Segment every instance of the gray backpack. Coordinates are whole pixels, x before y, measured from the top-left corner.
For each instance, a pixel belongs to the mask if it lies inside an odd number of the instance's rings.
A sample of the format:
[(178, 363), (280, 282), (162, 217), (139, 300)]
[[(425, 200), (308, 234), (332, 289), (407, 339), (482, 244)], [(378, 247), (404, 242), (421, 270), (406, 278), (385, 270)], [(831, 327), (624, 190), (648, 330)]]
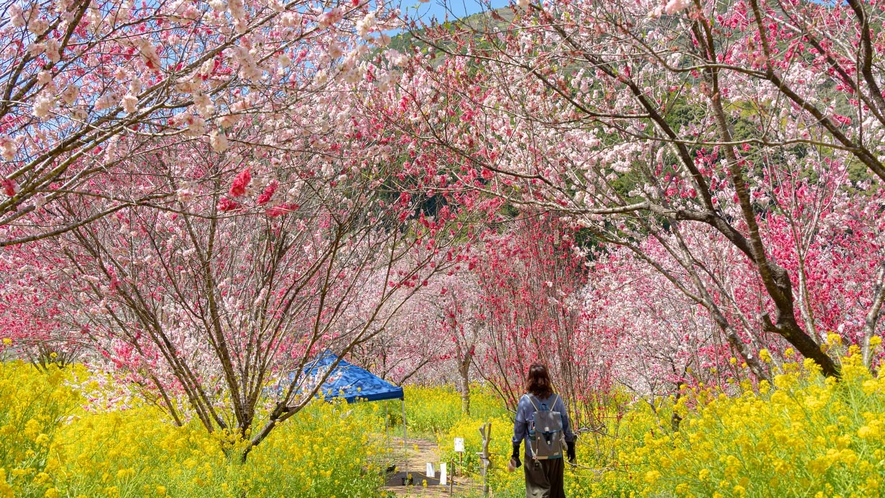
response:
[(528, 447), (530, 456), (535, 460), (561, 459), (563, 455), (563, 425), (561, 413), (550, 409), (556, 404), (558, 397), (554, 394), (550, 401), (550, 407), (545, 403), (541, 403), (533, 394), (527, 394), (529, 400), (535, 409), (534, 417), (529, 422), (529, 430)]

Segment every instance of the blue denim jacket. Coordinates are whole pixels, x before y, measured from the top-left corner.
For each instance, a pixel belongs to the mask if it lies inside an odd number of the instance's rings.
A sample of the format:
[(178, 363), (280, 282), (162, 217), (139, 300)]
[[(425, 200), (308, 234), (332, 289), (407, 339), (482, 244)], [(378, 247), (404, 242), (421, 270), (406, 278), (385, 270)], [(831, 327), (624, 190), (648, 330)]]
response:
[[(523, 440), (528, 437), (529, 425), (534, 416), (535, 409), (527, 395), (523, 395), (520, 399), (518, 404), (514, 426), (514, 435), (512, 441), (515, 444), (521, 444)], [(560, 396), (556, 395), (556, 401), (550, 409), (561, 413), (563, 421), (563, 433), (567, 443), (574, 442), (576, 438), (572, 430), (569, 417), (564, 402)], [(539, 399), (540, 403), (546, 403), (549, 405), (554, 395), (544, 399)]]

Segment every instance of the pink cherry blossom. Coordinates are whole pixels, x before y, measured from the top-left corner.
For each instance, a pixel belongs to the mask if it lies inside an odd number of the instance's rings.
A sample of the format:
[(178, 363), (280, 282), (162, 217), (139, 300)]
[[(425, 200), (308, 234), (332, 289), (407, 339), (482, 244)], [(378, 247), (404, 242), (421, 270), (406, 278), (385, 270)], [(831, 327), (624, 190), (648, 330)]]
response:
[(246, 168), (236, 176), (229, 190), (229, 194), (234, 197), (238, 197), (244, 195), (247, 187), (251, 181), (252, 177), (251, 178), (250, 168)]

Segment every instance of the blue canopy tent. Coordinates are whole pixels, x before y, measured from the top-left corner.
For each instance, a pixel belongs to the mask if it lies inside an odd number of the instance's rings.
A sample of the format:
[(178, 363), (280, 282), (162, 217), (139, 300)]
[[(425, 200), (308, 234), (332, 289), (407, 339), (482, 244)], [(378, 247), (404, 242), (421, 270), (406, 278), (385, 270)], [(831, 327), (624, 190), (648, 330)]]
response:
[[(318, 390), (317, 396), (330, 402), (336, 399), (343, 399), (348, 403), (359, 401), (376, 401), (396, 399), (401, 399), (403, 426), (403, 451), (405, 457), (407, 436), (406, 421), (406, 415), (403, 388), (396, 386), (364, 369), (339, 358), (328, 350), (322, 353), (315, 359), (307, 363), (303, 370), (303, 378), (320, 380), (328, 371), (328, 376)], [(295, 372), (289, 374), (290, 381), (295, 380)], [(329, 370), (337, 360), (338, 363), (330, 373)]]
[[(308, 363), (304, 370), (304, 374), (309, 377), (323, 376), (337, 360), (337, 365), (320, 388), (319, 396), (329, 401), (336, 398), (342, 398), (349, 403), (357, 401), (376, 401), (392, 399), (400, 399), (404, 401), (403, 389), (388, 382), (360, 367), (352, 364), (343, 359), (339, 360), (337, 356), (329, 351), (325, 351), (317, 358)], [(294, 372), (290, 377), (294, 376)]]

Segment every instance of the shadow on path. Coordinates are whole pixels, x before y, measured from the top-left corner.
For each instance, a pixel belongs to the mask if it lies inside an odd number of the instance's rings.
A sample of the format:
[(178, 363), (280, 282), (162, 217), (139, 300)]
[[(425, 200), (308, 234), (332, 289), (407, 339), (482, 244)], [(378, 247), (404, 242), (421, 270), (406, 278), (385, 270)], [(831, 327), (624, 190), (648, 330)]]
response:
[[(388, 474), (387, 483), (381, 490), (399, 497), (439, 497), (475, 495), (481, 491), (481, 486), (461, 476), (455, 476), (453, 487), (439, 485), (439, 449), (436, 442), (422, 439), (406, 439), (406, 457), (402, 458), (402, 448), (396, 448), (395, 452), (400, 456), (396, 472)], [(430, 479), (426, 474), (426, 465), (429, 461), (434, 465), (435, 477)], [(403, 485), (410, 474), (412, 485)]]

